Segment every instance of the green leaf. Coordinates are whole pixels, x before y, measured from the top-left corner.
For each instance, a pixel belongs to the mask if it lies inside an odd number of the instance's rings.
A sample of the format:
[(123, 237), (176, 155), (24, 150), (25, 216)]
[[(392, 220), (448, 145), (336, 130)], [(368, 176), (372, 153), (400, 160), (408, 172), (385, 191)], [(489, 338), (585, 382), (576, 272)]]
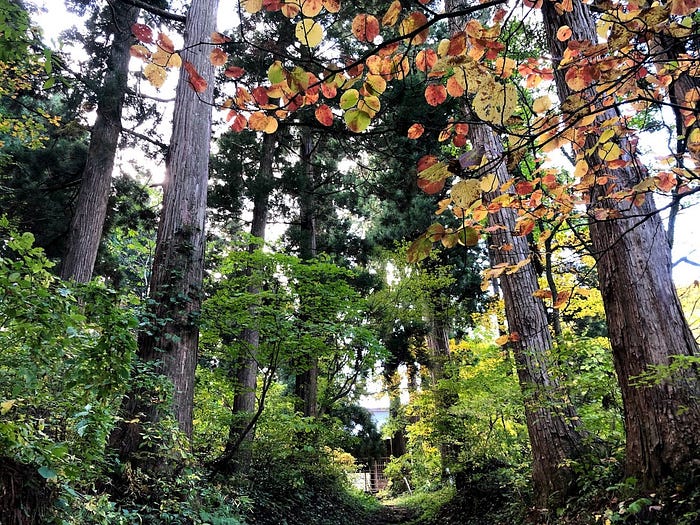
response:
[(38, 473), (44, 478), (48, 480), (49, 479), (53, 479), (57, 478), (57, 473), (53, 470), (47, 466), (43, 466), (38, 469)]

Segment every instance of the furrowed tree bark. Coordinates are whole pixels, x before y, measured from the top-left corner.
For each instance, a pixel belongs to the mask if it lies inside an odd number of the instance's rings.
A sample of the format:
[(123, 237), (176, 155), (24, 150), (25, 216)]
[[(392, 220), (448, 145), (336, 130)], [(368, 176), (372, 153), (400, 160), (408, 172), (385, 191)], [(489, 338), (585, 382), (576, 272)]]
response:
[[(626, 440), (626, 474), (639, 479), (644, 487), (653, 487), (666, 478), (684, 471), (700, 458), (700, 387), (696, 365), (682, 366), (684, 357), (698, 355), (698, 348), (686, 321), (672, 280), (670, 251), (663, 225), (649, 194), (640, 206), (605, 197), (612, 186), (618, 189), (630, 188), (646, 177), (646, 171), (623, 136), (618, 143), (631, 159), (626, 167), (614, 170), (594, 154), (587, 153), (585, 158), (598, 177), (607, 176), (608, 184), (595, 186), (590, 191), (590, 232), (608, 324), (615, 366), (621, 388), (625, 412)], [(572, 40), (596, 42), (595, 25), (588, 7), (579, 0), (574, 0), (572, 12), (557, 13), (553, 2), (547, 0), (541, 9), (550, 50), (555, 60), (555, 80), (561, 101), (573, 94), (564, 77), (565, 71), (557, 67), (567, 45), (555, 38), (559, 26), (568, 25), (573, 32)], [(602, 110), (599, 102), (594, 102), (601, 111), (597, 119), (597, 124), (617, 116), (613, 109)], [(592, 129), (581, 149), (588, 149), (598, 141), (599, 134)], [(610, 212), (615, 218), (594, 221), (593, 213), (600, 209)], [(596, 94), (590, 89), (582, 95), (592, 97)], [(650, 374), (649, 382), (639, 380), (645, 374)]]
[(122, 129), (121, 119), (127, 84), (130, 58), (130, 46), (137, 42), (131, 33), (131, 26), (138, 20), (139, 8), (128, 5), (120, 0), (116, 0), (112, 9), (106, 11), (105, 17), (109, 17), (109, 32), (113, 40), (106, 72), (98, 100), (96, 121), (92, 129), (86, 164), (84, 168), (76, 205), (68, 236), (67, 251), (61, 265), (61, 278), (86, 283), (91, 279), (102, 235), (110, 195), (112, 175), (119, 137)]
[[(317, 248), (315, 198), (315, 172), (313, 161), (315, 148), (312, 133), (306, 128), (301, 130), (300, 158), (303, 172), (301, 178), (299, 196), (301, 230), (300, 241), (300, 259), (309, 260), (317, 256)], [(316, 417), (318, 413), (318, 357), (313, 355), (305, 355), (300, 358), (301, 372), (295, 377), (295, 394), (299, 401), (297, 408), (305, 417)], [(304, 308), (303, 299), (300, 308)]]
[[(546, 309), (542, 300), (533, 295), (539, 288), (537, 276), (532, 264), (528, 263), (513, 274), (502, 274), (499, 280), (505, 306), (508, 328), (515, 336), (509, 344), (515, 361), (520, 386), (524, 397), (526, 421), (533, 460), (532, 477), (536, 504), (542, 508), (560, 506), (576, 489), (575, 474), (566, 464), (568, 460), (576, 460), (586, 451), (583, 441), (584, 434), (576, 412), (562, 389), (550, 375), (548, 357), (553, 345)], [(531, 253), (525, 237), (516, 235), (516, 212), (509, 208), (501, 208), (498, 212), (489, 214), (489, 226), (500, 226), (491, 235), (490, 257), (492, 266), (504, 263), (514, 265), (530, 257)], [(495, 163), (493, 168), (500, 185), (510, 180), (503, 153), (502, 142), (492, 129), (482, 124), (470, 124), (469, 137), (473, 144), (483, 146), (488, 161)], [(498, 190), (485, 195), (484, 201), (488, 203), (501, 194)]]
[[(583, 441), (584, 433), (578, 415), (560, 386), (549, 374), (549, 357), (553, 344), (546, 310), (543, 301), (532, 294), (540, 288), (533, 264), (528, 263), (514, 273), (504, 273), (499, 279), (505, 307), (508, 329), (515, 337), (508, 345), (513, 354), (525, 406), (525, 414), (532, 456), (532, 479), (536, 505), (541, 508), (561, 506), (576, 489), (575, 474), (566, 462), (579, 458), (586, 450)], [(497, 227), (490, 236), (489, 254), (492, 267), (499, 264), (516, 265), (532, 256), (526, 237), (515, 235), (517, 214), (512, 208), (504, 207), (488, 216), (489, 226)], [(513, 179), (506, 166), (502, 139), (485, 123), (469, 122), (468, 138), (474, 148), (483, 148), (487, 160), (500, 186)], [(502, 194), (496, 190), (483, 195), (486, 204)], [(446, 0), (446, 11), (458, 8), (458, 0)], [(464, 108), (470, 120), (476, 119), (468, 108)], [(452, 30), (463, 29), (452, 22)]]
[(172, 407), (149, 403), (149, 392), (137, 392), (128, 396), (124, 409), (127, 421), (113, 435), (111, 440), (119, 449), (122, 457), (133, 455), (141, 442), (142, 423), (156, 422), (168, 413), (173, 414), (181, 431), (191, 437), (194, 387), (199, 330), (198, 322), (201, 300), (204, 255), (206, 202), (212, 114), (214, 71), (209, 59), (211, 34), (215, 29), (218, 0), (193, 0), (187, 14), (184, 37), (183, 63), (189, 62), (207, 82), (207, 89), (200, 93), (195, 92), (184, 67), (181, 71), (176, 93), (171, 142), (167, 157), (163, 201), (150, 286), (150, 297), (153, 303), (150, 326), (139, 334), (138, 357), (142, 362), (157, 364), (157, 369), (173, 384)]

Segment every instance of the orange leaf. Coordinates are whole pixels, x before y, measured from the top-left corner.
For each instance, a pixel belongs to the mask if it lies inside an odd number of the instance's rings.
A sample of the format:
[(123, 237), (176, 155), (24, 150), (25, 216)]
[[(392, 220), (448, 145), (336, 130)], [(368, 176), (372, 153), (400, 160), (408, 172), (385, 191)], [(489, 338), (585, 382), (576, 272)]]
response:
[(379, 34), (379, 22), (375, 16), (366, 14), (359, 14), (353, 19), (352, 28), (353, 35), (361, 42), (373, 42)]
[(323, 0), (304, 0), (302, 6), (302, 14), (307, 17), (314, 17), (320, 12), (323, 7)]
[(438, 158), (433, 155), (425, 155), (418, 160), (417, 167), (418, 172), (421, 172), (434, 165), (438, 162)]
[(421, 178), (417, 178), (417, 183), (418, 187), (424, 192), (429, 195), (432, 195), (440, 192), (444, 188), (446, 181), (445, 179), (434, 181), (429, 180)]
[(465, 93), (465, 89), (454, 75), (447, 79), (446, 88), (449, 95), (455, 98), (459, 98)]
[(338, 13), (341, 7), (340, 0), (323, 0), (323, 4), (326, 10), (330, 13)]
[(214, 48), (210, 54), (210, 62), (215, 66), (223, 66), (227, 62), (228, 58), (228, 54), (220, 48)]
[(266, 128), (267, 124), (267, 115), (263, 112), (256, 112), (251, 114), (248, 120), (248, 124), (251, 130), (258, 131), (262, 131)]
[(424, 126), (419, 123), (414, 123), (408, 130), (407, 135), (409, 139), (417, 139), (422, 136), (425, 130)]
[(558, 40), (563, 42), (571, 38), (572, 34), (572, 31), (570, 27), (566, 25), (560, 27), (557, 31), (556, 36)]
[(332, 126), (334, 118), (333, 114), (329, 106), (325, 104), (321, 104), (316, 108), (315, 112), (315, 116), (318, 121), (325, 126)]
[(299, 3), (299, 0), (291, 0), (293, 1), (286, 0), (281, 4), (280, 9), (284, 16), (288, 18), (293, 18), (299, 14), (301, 10)]
[(213, 32), (211, 36), (212, 42), (212, 43), (217, 44), (223, 44), (231, 41), (231, 38), (224, 35), (218, 32)]
[(144, 43), (153, 43), (153, 34), (152, 30), (149, 26), (142, 24), (135, 23), (131, 27), (132, 34), (140, 41)]
[(206, 90), (208, 85), (205, 79), (198, 73), (193, 65), (188, 60), (184, 64), (184, 68), (187, 73), (189, 77), (189, 81), (192, 87), (197, 93), (201, 93)]
[(534, 190), (534, 186), (532, 182), (528, 181), (520, 181), (515, 184), (515, 189), (518, 194), (522, 196), (530, 194)]
[(243, 130), (247, 127), (247, 121), (244, 115), (234, 112), (230, 112), (234, 114), (232, 118), (233, 122), (231, 123), (230, 128), (235, 132), (239, 132)]
[(437, 62), (438, 58), (437, 53), (432, 49), (428, 49), (422, 50), (416, 55), (415, 63), (417, 68), (421, 71), (426, 72), (430, 71)]
[(469, 129), (469, 125), (466, 123), (457, 123), (455, 126), (455, 132), (460, 135), (465, 135), (468, 133)]
[(526, 236), (534, 230), (535, 224), (535, 220), (528, 218), (524, 218), (519, 220), (516, 227), (515, 235), (520, 236)]
[(432, 106), (437, 106), (443, 103), (447, 98), (447, 92), (445, 87), (441, 84), (431, 84), (426, 87), (425, 92), (425, 98), (428, 104)]
[(416, 45), (424, 43), (427, 39), (429, 30), (427, 28), (420, 30), (427, 25), (427, 18), (422, 12), (413, 12), (401, 22), (399, 31), (402, 36), (407, 36), (416, 31), (420, 31), (412, 37), (412, 43)]
[(402, 7), (400, 0), (394, 0), (384, 15), (382, 19), (382, 25), (390, 27), (396, 24), (401, 11)]
[(447, 54), (451, 56), (455, 56), (463, 54), (466, 50), (466, 33), (460, 32), (451, 38), (448, 46)]
[(149, 49), (144, 46), (140, 45), (132, 45), (130, 48), (130, 56), (144, 60), (148, 59), (152, 55)]

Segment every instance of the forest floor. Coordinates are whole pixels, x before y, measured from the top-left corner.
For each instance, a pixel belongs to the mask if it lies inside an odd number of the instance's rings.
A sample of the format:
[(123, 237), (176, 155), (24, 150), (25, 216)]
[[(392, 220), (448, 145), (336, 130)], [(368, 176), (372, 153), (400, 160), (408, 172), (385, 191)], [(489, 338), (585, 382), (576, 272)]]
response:
[(384, 504), (372, 521), (367, 525), (409, 525), (407, 524), (418, 525), (413, 521), (416, 519), (417, 515), (416, 511), (403, 506), (387, 504)]

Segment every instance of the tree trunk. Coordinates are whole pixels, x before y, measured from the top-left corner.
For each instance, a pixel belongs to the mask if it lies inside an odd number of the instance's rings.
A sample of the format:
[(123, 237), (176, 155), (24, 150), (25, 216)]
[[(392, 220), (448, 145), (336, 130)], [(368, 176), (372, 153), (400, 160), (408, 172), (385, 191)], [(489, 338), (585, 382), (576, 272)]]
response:
[[(548, 355), (553, 346), (545, 307), (542, 300), (533, 295), (539, 288), (537, 276), (532, 264), (528, 263), (513, 274), (502, 274), (500, 280), (509, 331), (516, 335), (509, 344), (515, 360), (520, 386), (524, 396), (526, 420), (533, 460), (532, 478), (536, 504), (540, 507), (562, 504), (575, 488), (575, 477), (571, 469), (564, 466), (568, 460), (575, 459), (584, 452), (583, 433), (575, 410), (555, 380), (550, 377)], [(489, 214), (489, 226), (499, 226), (491, 235), (490, 257), (492, 266), (503, 264), (514, 265), (532, 256), (526, 238), (512, 234), (516, 229), (516, 212), (509, 208), (502, 208), (498, 212)], [(484, 148), (488, 162), (493, 163), (499, 186), (510, 180), (503, 153), (501, 139), (485, 124), (470, 124), (469, 137), (471, 142)], [(485, 195), (484, 202), (488, 203), (499, 195), (499, 190)], [(513, 249), (502, 249), (508, 245)]]
[[(616, 370), (620, 383), (625, 411), (626, 441), (626, 474), (637, 478), (646, 486), (655, 486), (659, 480), (688, 468), (700, 455), (700, 385), (696, 367), (682, 366), (682, 356), (697, 356), (698, 348), (685, 319), (671, 276), (671, 257), (663, 226), (650, 194), (640, 206), (604, 197), (613, 185), (618, 190), (632, 187), (647, 175), (627, 141), (621, 137), (620, 146), (632, 158), (627, 167), (613, 170), (604, 162), (587, 152), (585, 158), (598, 175), (608, 177), (608, 185), (594, 187), (590, 192), (591, 234)], [(552, 2), (545, 1), (542, 10), (548, 42), (557, 67), (566, 46), (555, 37), (557, 29), (566, 23), (573, 31), (572, 39), (596, 42), (595, 26), (588, 7), (578, 0), (574, 0), (572, 11), (558, 15)], [(564, 71), (556, 68), (555, 79), (560, 99), (564, 100), (572, 93), (564, 78)], [(620, 218), (594, 221), (593, 213), (601, 207)], [(589, 132), (582, 152), (589, 148), (598, 140), (599, 130), (594, 127)], [(597, 124), (617, 116), (613, 109), (598, 110)], [(643, 374), (652, 374), (649, 382), (639, 381)], [(582, 96), (593, 96), (592, 91)]]
[[(156, 362), (160, 370), (173, 384), (172, 408), (150, 403), (149, 395), (129, 395), (125, 408), (128, 420), (138, 419), (142, 422), (155, 422), (171, 409), (181, 431), (191, 437), (195, 370), (199, 335), (198, 323), (203, 275), (206, 199), (211, 130), (214, 71), (209, 59), (210, 47), (201, 43), (209, 42), (214, 28), (219, 0), (193, 0), (188, 11), (185, 27), (183, 61), (190, 62), (209, 85), (203, 93), (196, 93), (190, 83), (187, 72), (182, 67), (176, 93), (171, 142), (167, 159), (163, 201), (150, 286), (150, 296), (154, 305), (151, 311), (151, 326), (139, 334), (138, 357), (145, 362)], [(122, 457), (130, 455), (137, 450), (141, 440), (141, 426), (127, 423), (111, 440), (119, 447)]]
[[(301, 227), (300, 242), (300, 259), (309, 260), (317, 256), (316, 233), (315, 188), (315, 172), (313, 164), (314, 147), (313, 136), (308, 129), (302, 129), (301, 136), (300, 158), (303, 171), (300, 178), (299, 202)], [(302, 371), (295, 377), (295, 394), (299, 401), (298, 410), (306, 417), (316, 417), (318, 413), (318, 380), (319, 370), (318, 357), (314, 355), (306, 355), (301, 358), (301, 365)], [(300, 308), (304, 308), (303, 299)]]
[(113, 38), (107, 69), (99, 96), (97, 108), (97, 118), (92, 129), (86, 164), (84, 168), (75, 211), (70, 227), (67, 244), (67, 251), (61, 266), (61, 277), (66, 280), (72, 279), (78, 282), (87, 282), (91, 279), (103, 230), (111, 187), (111, 181), (118, 141), (122, 129), (121, 122), (122, 111), (127, 85), (130, 58), (130, 48), (136, 41), (131, 32), (131, 26), (137, 19), (140, 10), (120, 0), (116, 0), (106, 16), (110, 16), (109, 32)]
[[(251, 460), (249, 446), (255, 435), (254, 427), (250, 429), (249, 424), (255, 414), (256, 406), (256, 391), (258, 367), (257, 352), (259, 345), (259, 331), (247, 327), (242, 334), (243, 345), (246, 353), (238, 358), (236, 365), (235, 380), (235, 392), (232, 410), (234, 422), (229, 429), (229, 437), (222, 457), (231, 458), (228, 462), (231, 472), (242, 472), (246, 470)], [(273, 168), (277, 144), (277, 134), (266, 134), (263, 138), (260, 165), (257, 175), (252, 182), (253, 200), (253, 215), (251, 225), (251, 236), (265, 240), (269, 208), (269, 198), (274, 186)], [(254, 294), (260, 293), (258, 287), (249, 287), (248, 292)], [(258, 248), (255, 243), (248, 248), (252, 251)]]

